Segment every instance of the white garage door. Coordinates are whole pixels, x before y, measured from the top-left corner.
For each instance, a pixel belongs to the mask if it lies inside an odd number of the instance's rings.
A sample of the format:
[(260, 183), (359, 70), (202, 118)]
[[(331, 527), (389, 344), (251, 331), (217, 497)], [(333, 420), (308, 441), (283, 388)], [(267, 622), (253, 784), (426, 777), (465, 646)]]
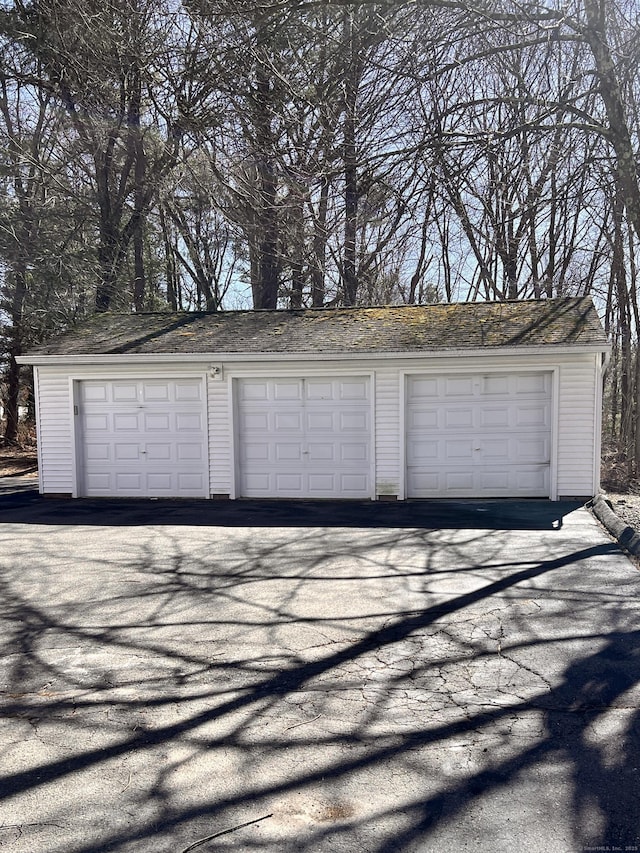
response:
[(82, 459), (81, 482), (83, 496), (130, 496), (199, 497), (208, 496), (206, 429), (203, 382), (200, 378), (166, 380), (93, 380), (80, 382), (78, 397), (79, 437)]
[(551, 373), (546, 372), (512, 373), (407, 377), (407, 497), (549, 497), (551, 438)]
[(371, 414), (368, 379), (364, 377), (297, 379), (242, 379), (237, 382), (239, 492), (242, 497), (371, 498)]

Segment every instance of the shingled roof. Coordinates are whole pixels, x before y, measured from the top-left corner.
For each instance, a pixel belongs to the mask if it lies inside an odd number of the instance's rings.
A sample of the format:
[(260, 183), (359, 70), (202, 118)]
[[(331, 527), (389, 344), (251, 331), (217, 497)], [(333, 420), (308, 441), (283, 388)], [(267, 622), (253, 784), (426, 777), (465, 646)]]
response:
[(28, 355), (178, 354), (361, 353), (395, 353), (513, 347), (582, 345), (605, 349), (608, 343), (590, 297), (543, 300), (441, 304), (399, 307), (175, 313), (99, 314), (67, 333), (33, 348)]

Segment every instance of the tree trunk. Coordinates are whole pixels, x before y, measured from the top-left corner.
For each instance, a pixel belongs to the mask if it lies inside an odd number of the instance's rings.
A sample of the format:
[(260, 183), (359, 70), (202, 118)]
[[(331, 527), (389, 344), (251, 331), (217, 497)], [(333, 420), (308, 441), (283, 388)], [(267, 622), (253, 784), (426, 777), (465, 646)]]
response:
[(131, 88), (130, 102), (128, 112), (128, 136), (134, 162), (134, 200), (135, 220), (136, 224), (133, 236), (134, 248), (134, 275), (133, 300), (135, 311), (139, 312), (144, 310), (144, 305), (146, 286), (144, 256), (144, 229), (146, 165), (144, 147), (140, 124), (141, 120), (141, 77), (135, 57), (132, 62), (133, 71), (130, 76), (132, 81)]
[(8, 367), (6, 373), (7, 394), (6, 399), (7, 408), (4, 444), (15, 444), (17, 439), (19, 418), (20, 368), (16, 360), (23, 350), (23, 311), (26, 294), (26, 269), (22, 263), (14, 271), (14, 292), (11, 300), (9, 313), (11, 321), (11, 325), (8, 352)]
[(312, 301), (312, 307), (316, 308), (324, 306), (325, 290), (325, 272), (327, 237), (327, 229), (326, 224), (328, 208), (329, 188), (329, 180), (325, 178), (321, 186), (318, 214), (314, 219), (313, 256), (314, 261), (311, 273)]
[(348, 56), (344, 79), (343, 159), (344, 167), (344, 193), (345, 215), (343, 259), (343, 303), (347, 306), (355, 306), (358, 282), (357, 277), (356, 254), (358, 199), (356, 131), (357, 71), (355, 66), (358, 60), (355, 39), (354, 13), (352, 8), (346, 8), (344, 22), (345, 44)]
[(506, 282), (506, 299), (511, 300), (518, 300), (518, 283), (517, 260), (510, 250), (506, 258), (504, 258), (504, 270)]
[(178, 311), (178, 283), (176, 271), (176, 264), (167, 221), (165, 214), (164, 206), (160, 205), (159, 211), (160, 225), (163, 239), (167, 301), (172, 311)]
[(102, 239), (98, 251), (98, 258), (101, 274), (96, 290), (95, 307), (97, 312), (105, 312), (109, 310), (116, 291), (117, 275), (117, 256), (118, 252), (117, 239), (111, 235)]
[(291, 228), (291, 234), (292, 238), (290, 252), (291, 284), (290, 307), (295, 310), (303, 307), (303, 295), (305, 279), (304, 270), (304, 253), (305, 245), (304, 222), (304, 199), (301, 192), (294, 197), (292, 203), (293, 211), (293, 220)]
[(612, 261), (612, 274), (614, 278), (618, 315), (617, 324), (620, 336), (620, 426), (618, 438), (618, 450), (630, 466), (632, 457), (631, 434), (633, 418), (632, 382), (634, 370), (631, 348), (630, 302), (627, 282), (624, 247), (624, 204), (619, 186), (613, 208), (614, 239)]
[(254, 293), (254, 308), (263, 309), (275, 309), (277, 304), (279, 284), (277, 191), (277, 178), (273, 153), (274, 143), (271, 125), (271, 84), (264, 55), (269, 49), (269, 36), (260, 20), (257, 26), (258, 30), (255, 105), (255, 123), (257, 150), (258, 190), (258, 209), (257, 216), (258, 238), (257, 281)]
[(144, 250), (143, 227), (143, 221), (141, 217), (138, 226), (134, 235), (134, 276), (133, 299), (135, 311), (140, 312), (144, 310), (144, 305), (146, 285), (145, 278)]
[(8, 355), (8, 367), (6, 371), (6, 385), (7, 389), (6, 402), (6, 423), (3, 441), (4, 445), (14, 445), (17, 440), (19, 416), (19, 393), (20, 389), (19, 370), (19, 366), (16, 361), (16, 356), (21, 354), (20, 348), (12, 344), (10, 347)]
[(611, 49), (607, 39), (605, 14), (606, 4), (597, 0), (583, 0), (587, 21), (585, 35), (595, 62), (600, 93), (605, 106), (609, 125), (609, 134), (616, 156), (617, 174), (620, 188), (623, 194), (625, 208), (631, 224), (640, 239), (640, 178), (636, 162), (634, 147), (626, 117), (624, 102), (619, 82), (616, 76), (615, 65)]
[(261, 163), (261, 236), (259, 244), (259, 260), (258, 264), (259, 274), (259, 303), (253, 307), (264, 309), (275, 309), (277, 305), (279, 283), (278, 242), (278, 220), (276, 206), (276, 194), (277, 184), (273, 164), (269, 161)]

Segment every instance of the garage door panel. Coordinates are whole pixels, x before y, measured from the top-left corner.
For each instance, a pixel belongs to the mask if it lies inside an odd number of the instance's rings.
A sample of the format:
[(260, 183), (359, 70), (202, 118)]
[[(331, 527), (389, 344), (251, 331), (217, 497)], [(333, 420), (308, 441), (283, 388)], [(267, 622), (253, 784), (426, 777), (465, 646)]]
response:
[(169, 462), (175, 460), (177, 457), (177, 449), (173, 443), (163, 442), (165, 443), (155, 443), (145, 442), (144, 447), (144, 452), (146, 453), (148, 461), (162, 461)]
[(539, 426), (540, 427), (548, 428), (550, 424), (550, 406), (546, 405), (539, 405), (525, 406), (519, 405), (516, 410), (516, 426), (521, 427)]
[(165, 382), (159, 383), (152, 383), (146, 382), (142, 384), (142, 402), (148, 402), (169, 401), (171, 396), (169, 384)]
[(145, 411), (142, 415), (142, 427), (145, 432), (169, 432), (171, 425), (169, 412), (155, 413)]
[(262, 381), (246, 381), (242, 383), (240, 391), (240, 399), (244, 401), (261, 400), (266, 400), (268, 397), (268, 382), (260, 380)]
[(178, 462), (198, 462), (205, 463), (204, 450), (203, 445), (197, 444), (178, 442), (175, 447), (176, 449), (176, 457)]
[(408, 382), (408, 396), (413, 400), (439, 398), (439, 382), (437, 378), (409, 377)]
[(86, 477), (86, 486), (88, 490), (88, 494), (100, 493), (109, 494), (113, 493), (111, 474), (104, 472), (91, 472)]
[(178, 488), (181, 493), (185, 493), (190, 492), (194, 494), (200, 494), (207, 489), (207, 485), (206, 476), (201, 473), (187, 473), (182, 471), (177, 474)]
[(335, 420), (333, 411), (324, 412), (312, 411), (307, 411), (305, 414), (305, 420), (306, 430), (310, 432), (327, 432), (332, 433), (334, 430), (334, 422)]
[(241, 453), (242, 460), (246, 463), (267, 463), (273, 460), (270, 453), (272, 446), (266, 442), (245, 441), (242, 446)]
[(267, 399), (269, 396), (276, 401), (282, 401), (301, 400), (303, 391), (300, 382), (296, 381), (273, 381), (272, 394), (269, 395), (269, 389), (267, 386)]
[(306, 383), (306, 399), (310, 401), (319, 400), (333, 400), (336, 395), (336, 389), (333, 382), (329, 381), (321, 381), (308, 379)]
[(346, 496), (360, 496), (368, 487), (368, 476), (364, 474), (352, 473), (344, 473), (340, 475), (340, 491)]
[(97, 414), (93, 415), (85, 415), (83, 418), (83, 427), (85, 432), (102, 432), (106, 433), (110, 432), (110, 417), (106, 414)]
[(364, 443), (339, 443), (339, 457), (342, 462), (353, 463), (369, 463), (369, 446)]
[(241, 494), (248, 497), (254, 497), (266, 496), (271, 493), (274, 487), (271, 483), (272, 478), (270, 473), (265, 471), (252, 471), (243, 474)]
[(159, 490), (168, 491), (172, 488), (172, 476), (166, 472), (164, 473), (152, 473), (147, 475), (147, 484), (150, 490), (155, 491)]
[(181, 433), (186, 432), (195, 432), (201, 434), (204, 430), (204, 414), (200, 412), (185, 413), (187, 412), (177, 412), (175, 415), (175, 427), (176, 431)]
[(85, 445), (86, 459), (100, 461), (107, 461), (111, 459), (111, 455), (112, 447), (110, 443), (105, 443), (87, 442)]
[(446, 408), (444, 411), (444, 425), (447, 429), (462, 430), (467, 430), (474, 426), (474, 410), (470, 407), (468, 408)]
[(343, 432), (359, 432), (368, 431), (369, 427), (369, 413), (366, 411), (342, 411), (338, 413), (339, 415), (339, 429)]
[(473, 472), (465, 471), (446, 471), (444, 475), (445, 487), (448, 492), (452, 492), (469, 491), (473, 490), (474, 484), (474, 476)]
[(427, 409), (422, 408), (410, 410), (408, 414), (408, 425), (410, 429), (429, 430), (437, 428), (440, 423), (440, 411), (437, 409)]
[[(409, 377), (407, 383), (406, 447), (407, 493), (408, 497), (462, 497), (519, 496), (544, 497), (549, 495), (549, 472), (551, 453), (551, 372), (475, 374), (446, 377)], [(437, 400), (425, 401), (425, 392), (434, 393), (437, 387)]]
[(203, 402), (204, 392), (203, 383), (199, 380), (176, 380), (173, 384), (173, 397), (176, 402), (182, 402), (199, 403)]
[(483, 438), (478, 438), (474, 444), (474, 451), (482, 462), (489, 462), (495, 464), (499, 462), (507, 463), (514, 459), (514, 442), (500, 438), (493, 439)]
[(499, 396), (508, 395), (510, 391), (511, 379), (510, 375), (500, 374), (484, 376), (480, 379), (481, 393), (484, 396), (499, 395)]
[(344, 380), (339, 383), (339, 396), (341, 400), (358, 400), (364, 402), (368, 402), (368, 383), (362, 380), (352, 381)]
[(117, 462), (125, 461), (124, 462), (135, 460), (136, 461), (141, 458), (141, 448), (140, 443), (136, 441), (137, 442), (114, 442), (113, 446), (114, 458)]
[[(370, 497), (371, 485), (370, 468), (370, 406), (367, 379), (359, 377), (315, 377), (302, 380), (265, 380), (258, 383), (265, 391), (260, 402), (255, 396), (256, 381), (251, 379), (236, 380), (236, 396), (238, 413), (238, 478), (240, 495), (247, 497)], [(296, 399), (277, 399), (278, 387), (295, 389)], [(255, 444), (266, 446), (267, 450), (258, 459)], [(256, 422), (258, 418), (264, 426), (257, 441)], [(250, 396), (246, 392), (246, 385), (252, 389)]]
[(139, 418), (137, 413), (113, 413), (113, 430), (116, 432), (138, 432), (139, 424)]
[(483, 491), (490, 491), (498, 493), (505, 493), (509, 490), (510, 480), (509, 471), (502, 471), (487, 470), (477, 472), (478, 488)]
[(530, 394), (547, 396), (550, 392), (551, 384), (551, 378), (550, 374), (521, 374), (515, 377), (515, 393), (519, 395), (526, 395)]
[(519, 492), (526, 492), (533, 489), (534, 490), (548, 491), (549, 485), (549, 475), (548, 468), (539, 466), (535, 466), (530, 468), (523, 468), (516, 473), (516, 484)]
[(470, 438), (463, 440), (446, 440), (443, 442), (444, 450), (444, 461), (448, 464), (467, 464), (472, 462), (474, 453), (474, 443)]
[(444, 383), (444, 397), (467, 397), (473, 395), (474, 377), (464, 377), (454, 376), (452, 377), (446, 377)]
[[(321, 443), (309, 442), (306, 445), (309, 462), (334, 462), (336, 458), (336, 451), (337, 449), (334, 443), (330, 442)], [(302, 455), (298, 458), (302, 459)]]
[[(285, 412), (276, 411), (273, 415), (273, 429), (275, 432), (292, 431), (299, 432), (302, 428), (302, 413), (298, 411), (283, 411)], [(267, 417), (267, 425), (269, 420)], [(268, 424), (266, 429), (269, 429)]]
[(483, 429), (489, 429), (494, 430), (500, 428), (510, 428), (512, 419), (510, 408), (505, 406), (488, 408), (486, 407), (481, 407), (478, 413), (478, 426)]
[(302, 473), (298, 471), (276, 472), (275, 479), (275, 487), (278, 493), (288, 492), (292, 496), (304, 496), (304, 478)]
[(82, 384), (80, 397), (82, 402), (88, 401), (91, 402), (107, 402), (108, 398), (108, 392), (107, 387), (104, 382), (86, 382)]
[(440, 458), (440, 450), (441, 442), (436, 439), (425, 439), (421, 440), (409, 440), (407, 447), (407, 460), (410, 465), (416, 464), (427, 461), (437, 463)]
[(308, 492), (310, 496), (329, 495), (335, 494), (336, 488), (336, 474), (329, 472), (307, 472), (307, 480)]
[(112, 402), (117, 403), (123, 402), (136, 403), (138, 399), (138, 387), (137, 383), (127, 382), (114, 382), (111, 386), (111, 391), (110, 398)]
[(239, 422), (241, 430), (245, 433), (256, 432), (261, 434), (269, 430), (269, 412), (244, 411), (240, 414)]
[(521, 461), (541, 463), (545, 464), (550, 462), (551, 451), (550, 436), (521, 436), (511, 440), (515, 447), (513, 457)]
[(141, 473), (137, 472), (126, 471), (124, 472), (115, 472), (115, 486), (118, 491), (125, 491), (129, 492), (142, 493), (142, 484), (143, 478)]
[(282, 462), (301, 461), (303, 457), (303, 453), (302, 444), (297, 442), (289, 442), (285, 443), (277, 443), (274, 447), (274, 462)]
[(425, 470), (409, 470), (407, 477), (407, 490), (409, 496), (417, 497), (421, 496), (441, 494), (444, 490), (444, 484), (442, 480), (441, 472), (437, 470), (423, 471)]

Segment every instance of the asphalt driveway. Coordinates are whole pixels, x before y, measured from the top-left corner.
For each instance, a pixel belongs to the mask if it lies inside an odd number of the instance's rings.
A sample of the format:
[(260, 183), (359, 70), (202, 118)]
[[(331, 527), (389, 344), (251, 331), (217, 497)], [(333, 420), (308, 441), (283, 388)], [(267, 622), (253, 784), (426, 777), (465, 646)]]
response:
[(404, 851), (534, 851), (640, 850), (640, 574), (586, 510), (575, 504), (536, 502), (369, 504), (57, 501), (40, 499), (30, 487), (0, 482), (1, 682), (4, 721), (0, 729), (0, 850), (16, 853), (172, 853), (226, 851), (397, 853)]

